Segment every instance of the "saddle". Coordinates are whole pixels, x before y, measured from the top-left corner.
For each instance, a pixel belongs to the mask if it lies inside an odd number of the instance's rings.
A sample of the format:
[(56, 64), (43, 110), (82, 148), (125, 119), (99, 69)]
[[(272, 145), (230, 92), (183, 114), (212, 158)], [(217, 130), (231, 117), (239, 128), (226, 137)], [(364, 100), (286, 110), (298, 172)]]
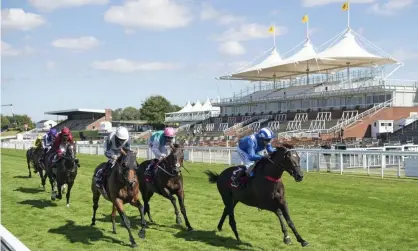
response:
[[(251, 179), (254, 177), (255, 173), (255, 167), (252, 171), (249, 177), (245, 173), (246, 168), (242, 165), (236, 167), (231, 176), (229, 182), (229, 184), (231, 188), (240, 189), (245, 188), (250, 179)], [(239, 185), (236, 187), (231, 186), (231, 182), (232, 184), (234, 177), (237, 175), (239, 175), (238, 180)]]

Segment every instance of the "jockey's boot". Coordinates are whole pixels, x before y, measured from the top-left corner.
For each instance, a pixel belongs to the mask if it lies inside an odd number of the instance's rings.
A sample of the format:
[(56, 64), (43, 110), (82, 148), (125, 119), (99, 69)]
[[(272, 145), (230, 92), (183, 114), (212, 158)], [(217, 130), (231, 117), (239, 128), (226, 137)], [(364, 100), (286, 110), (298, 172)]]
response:
[(231, 181), (231, 186), (236, 188), (237, 187), (240, 185), (240, 181), (241, 175), (242, 177), (245, 173), (245, 169), (244, 168), (240, 168), (240, 169), (234, 172), (232, 178), (231, 177), (232, 183)]

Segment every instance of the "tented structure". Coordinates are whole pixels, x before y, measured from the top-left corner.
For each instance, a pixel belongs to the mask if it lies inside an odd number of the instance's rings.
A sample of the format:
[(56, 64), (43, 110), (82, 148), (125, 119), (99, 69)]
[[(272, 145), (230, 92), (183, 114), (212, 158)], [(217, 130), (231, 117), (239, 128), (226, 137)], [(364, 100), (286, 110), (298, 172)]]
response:
[(261, 71), (265, 68), (271, 67), (280, 64), (284, 61), (281, 57), (277, 51), (275, 47), (274, 47), (269, 50), (267, 50), (271, 53), (263, 60), (259, 63), (244, 70), (239, 71), (228, 76), (221, 77), (221, 79), (234, 79), (251, 80), (255, 81), (260, 80), (270, 79), (273, 77), (271, 73), (265, 74)]
[(207, 99), (203, 106), (198, 99), (194, 106), (192, 106), (189, 100), (186, 105), (179, 111), (165, 114), (165, 122), (186, 122), (199, 121), (218, 116), (220, 113), (220, 107), (213, 107), (209, 99)]
[[(315, 50), (309, 38), (306, 38), (301, 49), (291, 56), (283, 60), (278, 61), (273, 65), (263, 65), (259, 66), (255, 69), (248, 70), (244, 72), (223, 77), (220, 79), (239, 80), (244, 80), (255, 81), (280, 79), (312, 73), (319, 73), (324, 74), (328, 71), (333, 71), (351, 67), (374, 67), (397, 63), (403, 65), (386, 53), (381, 50), (349, 28), (347, 28), (332, 39), (331, 45), (324, 50), (318, 53)], [(356, 39), (357, 38), (370, 45), (386, 56), (380, 56), (373, 54), (362, 47)]]

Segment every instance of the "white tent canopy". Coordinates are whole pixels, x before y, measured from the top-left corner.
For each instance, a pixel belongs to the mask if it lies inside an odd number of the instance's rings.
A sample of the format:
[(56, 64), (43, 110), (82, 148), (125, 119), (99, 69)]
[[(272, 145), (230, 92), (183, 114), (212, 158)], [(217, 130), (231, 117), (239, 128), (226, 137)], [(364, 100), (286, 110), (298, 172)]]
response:
[(204, 103), (202, 107), (202, 111), (207, 111), (212, 110), (212, 105), (209, 99), (207, 99), (205, 103)]
[(189, 100), (186, 105), (179, 111), (176, 113), (181, 113), (190, 112), (191, 108), (192, 110), (192, 106)]
[[(229, 76), (221, 77), (221, 79), (235, 79), (255, 81), (260, 80), (269, 80), (282, 78), (301, 75), (309, 73), (325, 73), (329, 70), (332, 71), (346, 68), (347, 67), (372, 67), (390, 64), (399, 63), (389, 55), (383, 56), (374, 55), (362, 47), (357, 41), (355, 35), (359, 37), (376, 48), (378, 48), (353, 31), (349, 27), (337, 35), (329, 47), (321, 52), (317, 53), (314, 48), (309, 38), (306, 38), (301, 49), (291, 56), (284, 60), (280, 58), (280, 60), (272, 61), (268, 64), (263, 62), (242, 72), (233, 74)], [(271, 58), (275, 49), (270, 56)]]
[(344, 34), (342, 39), (338, 42), (332, 46), (317, 54), (319, 58), (329, 58), (335, 60), (334, 65), (343, 67), (348, 65), (355, 66), (370, 67), (397, 63), (397, 61), (391, 57), (384, 57), (375, 55), (371, 53), (366, 50), (357, 42), (352, 30), (351, 29), (347, 29)]
[(189, 112), (198, 112), (202, 111), (202, 105), (198, 99), (197, 101), (194, 106), (193, 106)]
[(232, 79), (233, 78), (248, 79), (256, 80), (266, 78), (271, 78), (272, 76), (270, 75), (264, 76), (260, 71), (265, 68), (280, 64), (283, 60), (277, 51), (275, 47), (273, 47), (268, 57), (266, 57), (263, 61), (258, 64), (248, 68), (247, 69), (240, 72), (231, 74)]

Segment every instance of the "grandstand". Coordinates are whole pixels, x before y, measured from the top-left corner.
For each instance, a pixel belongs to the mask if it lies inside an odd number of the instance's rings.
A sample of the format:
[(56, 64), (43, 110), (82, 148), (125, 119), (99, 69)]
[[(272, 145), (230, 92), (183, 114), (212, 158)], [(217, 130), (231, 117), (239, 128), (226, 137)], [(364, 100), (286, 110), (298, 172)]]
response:
[[(276, 132), (280, 140), (302, 141), (347, 139), (360, 140), (371, 137), (370, 126), (377, 120), (386, 120), (397, 121), (410, 117), (414, 112), (418, 112), (418, 81), (408, 81), (389, 79), (403, 64), (378, 48), (350, 28), (348, 28), (322, 46), (323, 50), (317, 53), (308, 37), (291, 52), (302, 45), (294, 54), (284, 59), (280, 55), (274, 46), (266, 53), (267, 57), (257, 64), (244, 66), (229, 75), (220, 77), (220, 80), (239, 80), (250, 81), (254, 86), (211, 104), (220, 108), (219, 116), (207, 116), (187, 127), (186, 131), (201, 131), (200, 138), (194, 136), (191, 140), (206, 140), (208, 145), (218, 141), (224, 141), (226, 135), (232, 138), (232, 143), (239, 137), (249, 134), (267, 125)], [(414, 134), (415, 122), (404, 126), (403, 130)], [(366, 49), (366, 45), (376, 50), (376, 55)], [(398, 136), (400, 128), (394, 128), (393, 136)]]
[(107, 109), (102, 110), (100, 109), (69, 109), (71, 110), (66, 110), (45, 112), (45, 114), (52, 115), (62, 116), (66, 116), (67, 119), (58, 124), (53, 128), (60, 130), (65, 127), (66, 127), (73, 131), (94, 130), (100, 130), (100, 123), (104, 121), (112, 121), (111, 110)]

